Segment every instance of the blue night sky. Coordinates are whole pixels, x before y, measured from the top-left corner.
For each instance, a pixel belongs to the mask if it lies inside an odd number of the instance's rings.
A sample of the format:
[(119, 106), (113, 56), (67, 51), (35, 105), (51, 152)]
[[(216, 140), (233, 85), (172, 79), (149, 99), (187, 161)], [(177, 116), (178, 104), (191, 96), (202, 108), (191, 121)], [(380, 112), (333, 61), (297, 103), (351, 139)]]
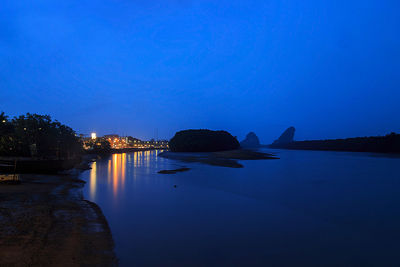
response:
[(148, 1), (120, 0), (42, 0), (28, 1), (2, 0), (0, 6), (0, 109), (12, 116), (28, 112), (47, 114), (70, 126), (80, 133), (95, 131), (100, 135), (116, 133), (144, 138), (154, 137), (156, 127), (160, 138), (170, 138), (177, 130), (189, 128), (225, 129), (242, 139), (248, 131), (255, 131), (264, 143), (269, 143), (286, 128), (293, 125), (297, 128), (296, 139), (335, 138), (385, 134), (393, 131), (400, 132), (400, 1), (368, 0), (343, 1), (279, 0), (228, 0), (192, 1), (178, 0)]

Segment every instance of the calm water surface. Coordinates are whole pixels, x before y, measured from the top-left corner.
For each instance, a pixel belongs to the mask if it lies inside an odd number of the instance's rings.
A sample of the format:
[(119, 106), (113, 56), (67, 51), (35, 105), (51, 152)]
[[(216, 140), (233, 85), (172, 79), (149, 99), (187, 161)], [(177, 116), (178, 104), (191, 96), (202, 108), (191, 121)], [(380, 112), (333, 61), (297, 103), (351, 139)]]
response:
[[(280, 160), (241, 161), (245, 168), (236, 169), (181, 162), (157, 157), (158, 151), (151, 151), (122, 154), (115, 154), (106, 159), (93, 163), (92, 169), (82, 174), (87, 183), (84, 189), (84, 196), (100, 206), (109, 222), (116, 245), (116, 250), (121, 266), (161, 265), (166, 266), (210, 265), (215, 266), (250, 265), (293, 266), (400, 266), (400, 158), (389, 158), (371, 154), (361, 153), (275, 150)], [(179, 168), (183, 166), (191, 167), (191, 171), (169, 175), (156, 174), (158, 170)]]

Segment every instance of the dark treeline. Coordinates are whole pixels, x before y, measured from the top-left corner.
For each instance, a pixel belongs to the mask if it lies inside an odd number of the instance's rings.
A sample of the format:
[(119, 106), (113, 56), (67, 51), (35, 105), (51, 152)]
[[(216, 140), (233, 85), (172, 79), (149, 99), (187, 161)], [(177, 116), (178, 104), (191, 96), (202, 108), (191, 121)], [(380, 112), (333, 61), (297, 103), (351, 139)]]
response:
[(97, 139), (91, 139), (84, 142), (86, 146), (90, 147), (92, 149), (87, 150), (86, 153), (91, 154), (96, 154), (101, 155), (106, 154), (110, 154), (112, 151), (110, 143), (106, 140), (99, 138), (95, 138)]
[(71, 128), (57, 121), (53, 121), (50, 116), (46, 115), (31, 114), (29, 113), (10, 119), (2, 112), (0, 115), (0, 156), (36, 157), (49, 158), (68, 158), (77, 156), (82, 153), (82, 145), (75, 133)]
[(236, 138), (229, 133), (225, 131), (215, 131), (203, 129), (198, 130), (186, 130), (177, 132), (173, 138), (169, 142), (169, 147), (171, 151), (176, 152), (210, 152), (227, 150), (231, 150), (239, 148), (239, 143)]
[(363, 137), (352, 138), (342, 139), (320, 140), (300, 141), (294, 141), (289, 143), (283, 144), (273, 144), (269, 146), (272, 148), (297, 149), (302, 150), (327, 150), (340, 151), (363, 152), (393, 153), (400, 153), (400, 134), (392, 133), (385, 136)]

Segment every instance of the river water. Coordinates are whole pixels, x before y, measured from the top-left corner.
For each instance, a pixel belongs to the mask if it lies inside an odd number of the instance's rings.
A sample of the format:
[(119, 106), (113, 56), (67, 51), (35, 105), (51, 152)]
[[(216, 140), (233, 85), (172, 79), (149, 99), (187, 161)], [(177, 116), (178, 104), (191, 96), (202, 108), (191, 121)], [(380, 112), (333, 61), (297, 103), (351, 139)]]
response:
[[(259, 265), (267, 266), (400, 266), (400, 158), (383, 156), (379, 154), (314, 151), (266, 150), (276, 153), (280, 160), (239, 161), (245, 167), (240, 169), (211, 166), (198, 163), (185, 163), (156, 156), (161, 151), (146, 151), (122, 154), (116, 154), (92, 164), (92, 169), (83, 173), (80, 177), (88, 182), (83, 190), (85, 198), (98, 204), (109, 222), (116, 246), (116, 252), (122, 266), (205, 266)], [(174, 174), (157, 174), (159, 170), (180, 168), (184, 166), (189, 167), (190, 171)]]

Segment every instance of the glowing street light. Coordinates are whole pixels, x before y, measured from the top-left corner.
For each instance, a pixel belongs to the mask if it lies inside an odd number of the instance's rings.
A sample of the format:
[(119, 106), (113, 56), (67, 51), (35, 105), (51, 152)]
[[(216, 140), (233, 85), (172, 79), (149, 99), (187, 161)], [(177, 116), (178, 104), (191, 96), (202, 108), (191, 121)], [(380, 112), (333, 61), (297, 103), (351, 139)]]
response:
[(91, 133), (91, 138), (94, 139), (98, 138), (97, 137), (96, 133), (94, 132)]

